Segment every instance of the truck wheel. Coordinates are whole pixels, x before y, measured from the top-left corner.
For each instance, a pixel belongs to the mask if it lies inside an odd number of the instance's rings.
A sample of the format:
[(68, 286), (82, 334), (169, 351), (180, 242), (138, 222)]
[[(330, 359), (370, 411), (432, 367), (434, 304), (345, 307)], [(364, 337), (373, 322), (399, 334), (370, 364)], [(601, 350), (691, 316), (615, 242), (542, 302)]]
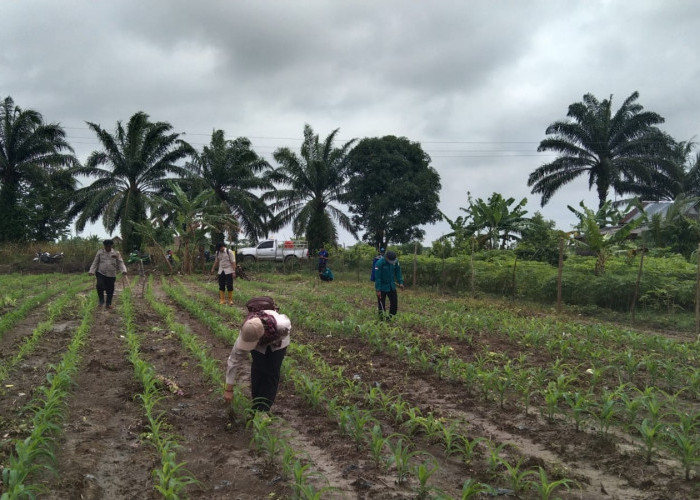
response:
[(255, 257), (252, 255), (245, 255), (243, 258), (243, 262), (250, 263), (252, 263), (256, 261)]
[(285, 264), (296, 264), (296, 263), (298, 259), (296, 255), (287, 255), (284, 260)]

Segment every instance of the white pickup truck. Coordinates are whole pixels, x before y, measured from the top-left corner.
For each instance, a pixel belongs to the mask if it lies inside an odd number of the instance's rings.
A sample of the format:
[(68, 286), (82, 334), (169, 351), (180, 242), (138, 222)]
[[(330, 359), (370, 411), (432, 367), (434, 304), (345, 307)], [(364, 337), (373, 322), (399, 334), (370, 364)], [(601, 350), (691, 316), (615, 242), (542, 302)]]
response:
[(304, 259), (308, 257), (308, 246), (305, 240), (264, 240), (255, 247), (238, 248), (237, 253), (237, 259), (242, 262), (253, 262), (258, 260), (273, 261), (282, 261), (287, 262), (298, 259)]

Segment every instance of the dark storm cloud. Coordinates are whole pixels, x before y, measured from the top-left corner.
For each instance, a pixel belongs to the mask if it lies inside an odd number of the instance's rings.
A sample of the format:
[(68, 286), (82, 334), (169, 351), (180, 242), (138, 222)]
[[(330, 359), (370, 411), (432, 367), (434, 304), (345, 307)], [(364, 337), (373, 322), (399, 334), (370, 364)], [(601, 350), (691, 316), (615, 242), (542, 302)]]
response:
[[(63, 123), (81, 159), (98, 145), (84, 124), (87, 119), (111, 130), (118, 119), (124, 121), (141, 109), (155, 120), (168, 121), (197, 148), (208, 142), (213, 128), (224, 128), (228, 137), (248, 136), (267, 159), (277, 146), (298, 147), (305, 122), (323, 137), (340, 127), (339, 140), (393, 134), (421, 142), (442, 177), (441, 208), (451, 219), (460, 214), (468, 191), (484, 200), (494, 192), (518, 198), (528, 196), (530, 213), (539, 209), (539, 198), (531, 195), (525, 183), (530, 172), (550, 157), (535, 152), (548, 124), (565, 117), (568, 106), (589, 91), (601, 99), (611, 96), (618, 105), (637, 89), (643, 106), (667, 118), (663, 128), (681, 141), (699, 135), (697, 82), (700, 76), (700, 63), (693, 52), (700, 43), (700, 4), (692, 0), (619, 2), (609, 1), (442, 1), (438, 2), (374, 1), (221, 1), (19, 2), (0, 0), (4, 24), (0, 39), (6, 49), (0, 55), (0, 94), (12, 96), (18, 105), (40, 111), (48, 121)], [(582, 199), (596, 203), (584, 179), (556, 194), (542, 212), (568, 230), (573, 218), (565, 207)], [(445, 223), (427, 227), (429, 243), (447, 229)]]

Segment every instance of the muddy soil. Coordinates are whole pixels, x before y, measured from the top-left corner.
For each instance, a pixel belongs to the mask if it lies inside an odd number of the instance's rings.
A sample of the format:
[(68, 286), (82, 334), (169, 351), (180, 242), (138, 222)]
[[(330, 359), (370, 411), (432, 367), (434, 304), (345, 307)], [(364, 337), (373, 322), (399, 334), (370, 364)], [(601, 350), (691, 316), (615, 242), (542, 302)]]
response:
[[(683, 481), (677, 469), (660, 460), (647, 467), (633, 444), (622, 440), (615, 445), (600, 439), (594, 427), (577, 433), (567, 421), (549, 424), (533, 411), (527, 416), (514, 405), (481, 400), (477, 395), (468, 395), (463, 386), (439, 379), (435, 374), (417, 371), (390, 354), (378, 353), (362, 340), (297, 328), (292, 341), (310, 346), (329, 366), (342, 367), (345, 375), (367, 385), (397, 394), (421, 412), (464, 422), (469, 436), (485, 436), (497, 443), (511, 443), (505, 457), (522, 458), (528, 467), (543, 466), (552, 474), (577, 480), (578, 486), (569, 491), (558, 490), (556, 496), (566, 499), (600, 499), (637, 500), (698, 498), (699, 480)], [(57, 442), (57, 474), (42, 477), (47, 499), (158, 499), (152, 470), (159, 467), (159, 458), (147, 438), (146, 420), (137, 394), (141, 391), (126, 353), (125, 327), (118, 286), (114, 310), (97, 310), (73, 391), (68, 401), (63, 431)], [(133, 293), (142, 357), (155, 367), (156, 372), (180, 389), (176, 394), (163, 385), (160, 405), (170, 432), (179, 439), (178, 459), (199, 482), (185, 489), (188, 498), (237, 499), (289, 498), (292, 494), (291, 480), (281, 478), (279, 467), (270, 467), (262, 455), (251, 450), (252, 432), (240, 417), (232, 420), (218, 388), (205, 378), (197, 362), (135, 287)], [(419, 497), (416, 477), (398, 485), (393, 470), (376, 468), (367, 449), (359, 449), (352, 440), (340, 433), (338, 422), (330, 420), (323, 408), (312, 408), (289, 380), (284, 380), (271, 414), (280, 420), (275, 424), (317, 474), (316, 487), (334, 486), (320, 498), (365, 499), (410, 499)], [(45, 379), (49, 364), (58, 361), (80, 319), (70, 316), (9, 376), (0, 398), (0, 418), (3, 458), (11, 451), (8, 444), (28, 431), (22, 427), (22, 406)], [(419, 434), (413, 437), (418, 447), (434, 456), (440, 467), (429, 483), (453, 498), (459, 498), (463, 482), (472, 477), (501, 489), (489, 498), (536, 498), (533, 492), (514, 494), (501, 479), (490, 478), (485, 468), (487, 449), (481, 446), (473, 463), (464, 465), (457, 457), (446, 457), (438, 444)], [(220, 361), (222, 373), (231, 346), (169, 297), (155, 279), (153, 291), (158, 301), (172, 308), (175, 318), (207, 346), (209, 356)], [(217, 306), (215, 284), (184, 280), (191, 296), (211, 302), (206, 313), (233, 330), (240, 326), (222, 306)], [(44, 316), (36, 311), (15, 327), (0, 343), (3, 360)], [(400, 425), (378, 415), (385, 433), (405, 431)], [(513, 346), (492, 338), (491, 350), (508, 352)], [(276, 293), (276, 284), (258, 283), (257, 294)], [(312, 378), (317, 376), (300, 361), (294, 366)], [(351, 306), (373, 308), (371, 299)], [(239, 295), (235, 308), (244, 309)]]

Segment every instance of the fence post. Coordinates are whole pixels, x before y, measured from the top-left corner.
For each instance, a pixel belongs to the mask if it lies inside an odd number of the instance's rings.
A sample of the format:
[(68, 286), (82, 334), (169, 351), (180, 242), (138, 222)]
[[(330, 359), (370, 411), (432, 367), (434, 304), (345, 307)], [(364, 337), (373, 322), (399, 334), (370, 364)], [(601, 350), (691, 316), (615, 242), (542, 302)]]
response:
[(418, 242), (416, 241), (414, 245), (414, 249), (413, 270), (413, 276), (412, 285), (414, 289), (416, 285), (417, 260), (417, 250)]
[(698, 262), (697, 264), (696, 279), (696, 290), (695, 313), (695, 332), (700, 340), (700, 243), (698, 246), (697, 258)]
[(564, 238), (560, 236), (559, 247), (558, 272), (557, 277), (557, 296), (556, 311), (558, 315), (561, 311), (562, 287), (562, 280), (563, 260), (564, 242)]
[(638, 296), (641, 279), (643, 268), (643, 264), (644, 256), (646, 252), (646, 248), (642, 247), (640, 250), (641, 254), (639, 268), (632, 301), (631, 306), (631, 317), (633, 325), (635, 321), (636, 303)]

